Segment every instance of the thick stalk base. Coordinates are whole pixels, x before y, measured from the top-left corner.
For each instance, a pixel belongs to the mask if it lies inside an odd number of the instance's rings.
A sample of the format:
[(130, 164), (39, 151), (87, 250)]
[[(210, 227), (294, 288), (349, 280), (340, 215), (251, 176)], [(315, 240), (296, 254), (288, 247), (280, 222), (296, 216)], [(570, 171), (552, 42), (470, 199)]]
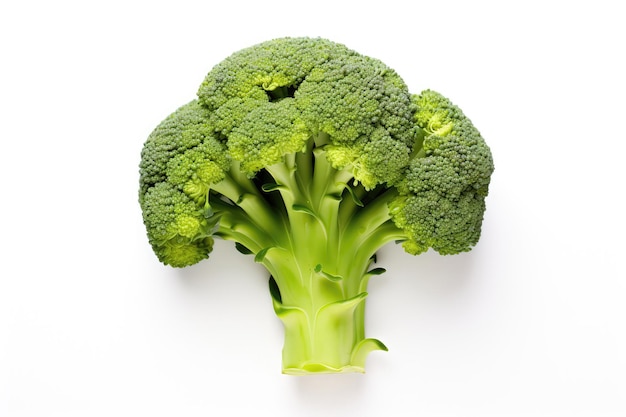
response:
[(375, 339), (367, 339), (363, 337), (364, 331), (364, 324), (363, 303), (368, 293), (362, 293), (351, 298), (327, 303), (312, 311), (302, 307), (284, 305), (280, 299), (273, 297), (273, 303), (276, 313), (283, 323), (285, 330), (285, 339), (283, 351), (283, 374), (300, 375), (327, 373), (364, 373), (366, 357), (372, 350), (387, 350), (383, 343)]

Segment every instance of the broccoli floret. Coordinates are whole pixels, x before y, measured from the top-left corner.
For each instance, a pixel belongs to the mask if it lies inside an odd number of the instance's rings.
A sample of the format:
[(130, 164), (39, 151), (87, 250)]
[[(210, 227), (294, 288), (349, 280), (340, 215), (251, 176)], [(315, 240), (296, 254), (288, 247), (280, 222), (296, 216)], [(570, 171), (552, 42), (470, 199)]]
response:
[(407, 232), (408, 238), (404, 243), (405, 251), (416, 255), (432, 248), (441, 254), (455, 254), (470, 250), (479, 240), (489, 182), (494, 167), (490, 151), (480, 134), (465, 115), (446, 98), (433, 91), (425, 91), (418, 96), (413, 96), (418, 108), (414, 118), (425, 134), (422, 146), (415, 158), (411, 160), (403, 182), (399, 187), (401, 196), (392, 202), (391, 208), (396, 225)]
[(431, 248), (445, 255), (470, 250), (478, 241), (493, 164), (489, 148), (467, 117), (444, 97), (430, 90), (413, 96), (397, 73), (380, 62), (325, 39), (284, 38), (268, 41), (235, 53), (211, 69), (199, 88), (197, 99), (178, 109), (155, 129), (144, 145), (140, 167), (140, 201), (150, 243), (161, 262), (178, 268), (193, 264), (210, 256), (214, 237), (234, 241), (237, 249), (267, 267), (274, 310), (284, 325), (283, 373), (296, 374), (327, 372), (363, 372), (368, 352), (387, 349), (381, 341), (365, 337), (364, 307), (369, 279), (385, 271), (374, 266), (377, 251), (389, 242), (402, 242), (407, 253), (418, 254)]

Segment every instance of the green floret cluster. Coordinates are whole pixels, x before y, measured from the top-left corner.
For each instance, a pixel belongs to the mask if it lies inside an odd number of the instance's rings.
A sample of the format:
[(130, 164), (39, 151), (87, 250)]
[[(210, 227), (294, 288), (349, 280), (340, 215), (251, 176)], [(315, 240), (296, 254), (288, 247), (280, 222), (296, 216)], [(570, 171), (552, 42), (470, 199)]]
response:
[(454, 254), (470, 250), (479, 240), (490, 178), (493, 168), (491, 153), (480, 134), (460, 109), (438, 93), (430, 90), (412, 98), (417, 106), (415, 121), (422, 130), (425, 137), (416, 157), (412, 158), (403, 181), (399, 186), (402, 195), (390, 205), (396, 225), (407, 232), (408, 238), (404, 243), (405, 251), (416, 255), (432, 248), (441, 254)]
[(413, 96), (397, 73), (378, 60), (358, 54), (343, 45), (319, 38), (279, 38), (238, 51), (214, 67), (200, 85), (196, 99), (181, 107), (163, 121), (148, 138), (141, 154), (139, 199), (149, 240), (160, 262), (176, 267), (189, 266), (209, 257), (215, 237), (233, 241), (240, 252), (251, 255), (268, 270), (273, 307), (285, 326), (283, 373), (363, 372), (367, 353), (387, 348), (378, 340), (364, 337), (364, 307), (369, 279), (385, 271), (374, 266), (377, 251), (389, 242), (402, 242), (407, 253), (418, 254), (431, 248), (444, 255), (469, 251), (479, 239), (493, 162), (489, 148), (467, 117), (445, 97), (429, 90)]
[(210, 184), (221, 182), (230, 166), (230, 158), (223, 143), (218, 140), (206, 121), (208, 112), (195, 100), (177, 110), (158, 126), (152, 133), (144, 145), (140, 167), (140, 202), (149, 239), (159, 259), (166, 264), (177, 267), (182, 267), (196, 263), (207, 258), (213, 246), (213, 234), (218, 218), (212, 215), (207, 199)]

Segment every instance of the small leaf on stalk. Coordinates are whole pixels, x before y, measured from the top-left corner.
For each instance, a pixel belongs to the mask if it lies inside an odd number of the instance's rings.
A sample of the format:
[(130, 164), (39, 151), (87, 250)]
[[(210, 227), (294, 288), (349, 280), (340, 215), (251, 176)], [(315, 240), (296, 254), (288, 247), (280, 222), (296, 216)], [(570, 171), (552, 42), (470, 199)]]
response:
[(241, 253), (245, 255), (249, 255), (254, 253), (249, 249), (243, 245), (238, 242), (235, 243), (235, 248)]
[(258, 252), (255, 256), (254, 261), (258, 263), (264, 262), (263, 261), (267, 253), (272, 247), (266, 247)]

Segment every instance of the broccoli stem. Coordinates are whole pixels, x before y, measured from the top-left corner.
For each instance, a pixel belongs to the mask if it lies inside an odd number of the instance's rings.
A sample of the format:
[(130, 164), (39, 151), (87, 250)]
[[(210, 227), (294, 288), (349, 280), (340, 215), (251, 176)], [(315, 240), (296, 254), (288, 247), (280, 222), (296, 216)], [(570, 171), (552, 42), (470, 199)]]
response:
[[(371, 254), (364, 252), (357, 253), (346, 245), (332, 245), (331, 231), (325, 228), (314, 218), (308, 216), (293, 224), (291, 232), (294, 236), (307, 234), (308, 240), (293, 239), (290, 250), (268, 251), (262, 262), (272, 274), (271, 285), (275, 286), (272, 296), (274, 309), (284, 326), (285, 334), (283, 353), (283, 372), (290, 374), (345, 372), (364, 372), (365, 360), (368, 352), (377, 349), (387, 350), (382, 343), (373, 339), (366, 339), (364, 326), (366, 289), (369, 276), (368, 271), (372, 261)], [(337, 224), (328, 226), (338, 229)], [(297, 211), (293, 216), (303, 215)]]
[[(286, 156), (284, 162), (267, 167), (256, 182), (236, 171), (229, 174), (225, 180), (212, 187), (231, 201), (213, 199), (211, 207), (222, 216), (216, 235), (239, 243), (255, 255), (255, 261), (264, 265), (270, 274), (270, 291), (275, 311), (284, 326), (283, 372), (290, 374), (352, 372), (363, 372), (367, 354), (374, 350), (387, 350), (379, 340), (365, 338), (365, 303), (369, 278), (385, 271), (379, 268), (371, 270), (375, 252), (388, 242), (404, 238), (404, 234), (390, 220), (388, 204), (398, 193), (393, 189), (383, 189), (364, 205), (358, 200), (361, 193), (354, 184), (350, 168), (336, 169), (327, 161), (323, 144), (317, 147), (312, 139), (303, 152)], [(262, 181), (275, 181), (268, 186)]]

